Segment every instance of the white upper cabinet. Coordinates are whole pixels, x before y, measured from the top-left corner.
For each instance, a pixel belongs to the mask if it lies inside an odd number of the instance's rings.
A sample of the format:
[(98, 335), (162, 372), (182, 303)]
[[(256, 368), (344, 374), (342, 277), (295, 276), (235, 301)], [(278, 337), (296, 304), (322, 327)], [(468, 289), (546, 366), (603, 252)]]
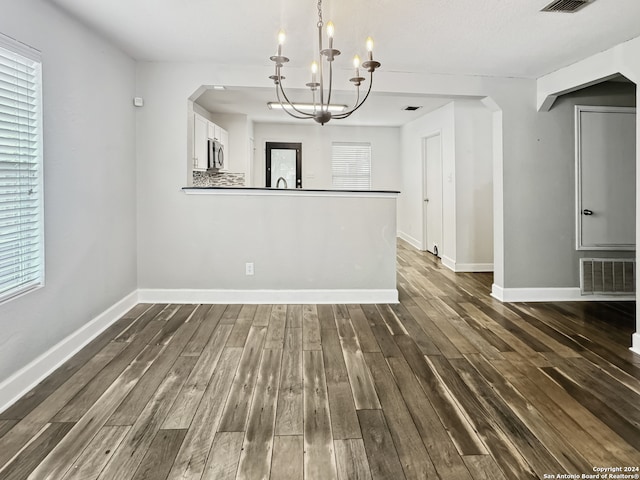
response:
[(214, 123), (209, 121), (208, 124), (208, 138), (214, 140), (220, 140), (220, 132), (221, 128), (217, 125)]
[(223, 171), (229, 171), (229, 164), (228, 147), (229, 143), (227, 131), (199, 114), (194, 113), (193, 142), (193, 171), (206, 171), (208, 167), (208, 144), (209, 140), (214, 140), (218, 142), (222, 145), (223, 156), (224, 160), (223, 167), (218, 170)]
[(194, 130), (193, 128), (194, 135), (193, 150), (194, 154), (193, 163), (193, 170), (198, 171), (206, 171), (208, 164), (208, 154), (207, 150), (208, 132), (208, 120), (198, 114), (194, 114)]

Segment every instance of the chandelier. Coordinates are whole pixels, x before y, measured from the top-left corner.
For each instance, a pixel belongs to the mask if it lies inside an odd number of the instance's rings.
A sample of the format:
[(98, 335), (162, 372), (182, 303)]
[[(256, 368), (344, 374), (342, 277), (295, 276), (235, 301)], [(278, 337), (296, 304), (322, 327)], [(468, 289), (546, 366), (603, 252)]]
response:
[[(328, 39), (328, 48), (323, 48), (323, 30), (324, 24), (322, 14), (322, 0), (318, 0), (317, 6), (318, 12), (318, 56), (311, 66), (311, 81), (305, 85), (310, 88), (312, 95), (312, 103), (307, 105), (300, 104), (290, 101), (284, 89), (282, 82), (285, 78), (281, 73), (282, 68), (290, 59), (282, 55), (282, 49), (285, 39), (285, 34), (282, 29), (278, 34), (278, 42), (277, 55), (269, 57), (275, 64), (275, 74), (269, 77), (274, 81), (278, 101), (275, 105), (280, 107), (291, 116), (298, 119), (312, 119), (323, 125), (333, 118), (343, 119), (348, 117), (362, 106), (367, 99), (371, 91), (374, 71), (382, 65), (373, 59), (373, 41), (370, 36), (366, 41), (366, 45), (368, 52), (368, 60), (361, 64), (358, 55), (354, 56), (353, 63), (356, 75), (348, 80), (356, 86), (356, 97), (355, 102), (351, 108), (338, 108), (339, 112), (335, 113), (336, 106), (331, 104), (333, 80), (333, 61), (341, 52), (333, 47), (334, 25), (330, 20), (326, 25), (326, 32)], [(361, 100), (360, 86), (366, 79), (360, 75), (360, 66), (369, 73), (369, 83), (366, 94)], [(325, 70), (328, 70), (327, 81), (325, 83)], [(323, 66), (323, 57), (327, 65)]]

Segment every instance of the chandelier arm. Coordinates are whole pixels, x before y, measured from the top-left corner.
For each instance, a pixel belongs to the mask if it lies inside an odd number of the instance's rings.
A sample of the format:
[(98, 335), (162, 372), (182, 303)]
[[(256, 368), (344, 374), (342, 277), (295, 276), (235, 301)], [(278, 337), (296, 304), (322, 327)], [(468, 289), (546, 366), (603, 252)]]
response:
[(332, 66), (333, 62), (331, 60), (329, 63), (329, 83), (328, 96), (326, 109), (328, 112), (329, 108), (330, 103), (331, 105), (332, 87)]
[(364, 104), (368, 97), (370, 93), (372, 88), (373, 78), (373, 72), (371, 72), (370, 75), (370, 81), (369, 86), (367, 92), (365, 96), (360, 103), (355, 106), (351, 110), (333, 116), (333, 118), (342, 119), (349, 117), (352, 114), (357, 110)]
[(322, 111), (324, 104), (324, 79), (323, 70), (322, 51), (323, 47), (322, 40), (322, 27), (323, 25), (321, 7), (321, 0), (319, 0), (318, 5), (319, 14), (318, 29), (318, 49), (319, 55), (318, 60), (319, 74), (320, 84), (319, 88), (320, 92), (320, 108)]
[(358, 106), (358, 104), (360, 97), (360, 91), (359, 86), (356, 86), (357, 91), (356, 100), (354, 103), (352, 108), (347, 111), (350, 111), (354, 109)]
[(352, 107), (345, 112), (338, 113), (334, 115), (332, 115), (332, 118), (341, 119), (346, 118), (359, 106), (358, 104), (360, 97), (360, 93), (359, 86), (356, 86), (357, 90), (357, 92), (356, 99)]
[[(294, 105), (288, 98), (282, 84), (281, 79), (276, 87), (277, 98), (280, 104), (287, 113), (292, 117), (302, 119), (313, 118), (313, 115), (310, 114), (297, 109)], [(285, 100), (289, 107), (301, 116), (297, 116), (291, 113), (288, 109), (284, 107), (280, 94), (284, 97)]]
[[(308, 119), (313, 117), (298, 110), (291, 104), (288, 99), (287, 100), (285, 95), (286, 102), (292, 109), (301, 114), (300, 116), (295, 114), (291, 112), (289, 108), (285, 108), (285, 107), (280, 96), (280, 91), (276, 85), (276, 92), (278, 101), (282, 107), (285, 112), (292, 117), (298, 119)], [(284, 96), (284, 91), (282, 91), (282, 92)]]

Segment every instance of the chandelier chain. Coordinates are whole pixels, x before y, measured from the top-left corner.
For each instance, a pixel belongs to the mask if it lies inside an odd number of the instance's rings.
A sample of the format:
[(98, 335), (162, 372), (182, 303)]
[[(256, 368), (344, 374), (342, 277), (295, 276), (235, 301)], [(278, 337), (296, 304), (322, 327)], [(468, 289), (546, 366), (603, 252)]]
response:
[(323, 25), (322, 8), (322, 0), (318, 0), (317, 6), (318, 12), (318, 22), (317, 26), (320, 27), (324, 26)]

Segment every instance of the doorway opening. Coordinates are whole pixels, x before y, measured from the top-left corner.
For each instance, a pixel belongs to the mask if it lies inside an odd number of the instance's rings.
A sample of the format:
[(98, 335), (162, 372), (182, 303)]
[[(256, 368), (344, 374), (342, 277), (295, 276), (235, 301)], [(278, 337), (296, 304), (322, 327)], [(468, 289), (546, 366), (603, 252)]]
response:
[(423, 160), (423, 223), (424, 227), (423, 238), (423, 249), (433, 254), (438, 257), (442, 257), (443, 219), (442, 154), (441, 141), (441, 133), (439, 132), (423, 138), (422, 152)]
[(266, 142), (266, 173), (265, 186), (279, 188), (302, 188), (302, 143)]

